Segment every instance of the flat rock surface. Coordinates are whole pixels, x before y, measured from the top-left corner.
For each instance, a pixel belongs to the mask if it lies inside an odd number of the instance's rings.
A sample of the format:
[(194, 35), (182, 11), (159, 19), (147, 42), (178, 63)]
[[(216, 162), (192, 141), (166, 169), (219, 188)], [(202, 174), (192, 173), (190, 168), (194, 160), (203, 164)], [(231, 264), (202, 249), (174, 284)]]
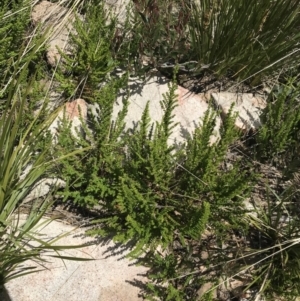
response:
[(124, 23), (126, 19), (126, 10), (129, 4), (130, 4), (130, 0), (104, 0), (105, 6), (108, 10), (109, 11), (113, 13), (113, 15), (117, 16), (117, 18), (120, 23)]
[[(42, 255), (50, 262), (45, 263), (45, 269), (39, 265), (37, 269), (42, 269), (42, 271), (15, 279), (5, 284), (6, 292), (0, 294), (0, 301), (78, 301), (137, 301), (143, 299), (138, 296), (140, 289), (132, 284), (135, 280), (142, 281), (147, 279), (143, 277), (147, 268), (134, 266), (132, 261), (124, 258), (126, 252), (121, 252), (113, 242), (107, 243), (99, 241), (95, 244), (96, 240), (90, 237), (86, 237), (83, 229), (74, 230), (74, 227), (57, 221), (53, 221), (45, 227), (40, 229), (40, 233), (44, 234), (43, 238), (54, 238), (60, 235), (71, 231), (71, 233), (57, 242), (58, 245), (76, 245), (91, 242), (92, 244), (79, 249), (68, 250), (60, 253), (66, 256), (74, 256), (86, 258), (93, 258), (96, 260), (88, 261), (71, 261), (54, 258)], [(24, 266), (38, 266), (34, 262), (27, 261)]]
[(232, 103), (234, 103), (233, 111), (238, 113), (238, 116), (236, 120), (236, 126), (243, 130), (257, 129), (261, 126), (260, 116), (263, 110), (266, 106), (266, 101), (262, 98), (254, 95), (250, 93), (239, 93), (222, 92), (218, 93), (212, 93), (212, 97), (214, 101), (216, 106), (221, 108), (223, 114), (227, 116)]
[(78, 138), (78, 134), (77, 131), (84, 133), (84, 130), (82, 125), (82, 121), (86, 122), (87, 118), (87, 114), (88, 106), (84, 99), (79, 98), (79, 99), (74, 100), (69, 102), (67, 102), (62, 106), (60, 111), (58, 115), (52, 123), (49, 128), (50, 132), (54, 137), (58, 132), (58, 130), (59, 126), (65, 117), (68, 121), (73, 121), (70, 128), (72, 133), (74, 137)]
[[(128, 112), (127, 116), (125, 117), (126, 129), (133, 129), (137, 127), (147, 103), (149, 100), (149, 114), (152, 122), (161, 121), (164, 113), (160, 103), (163, 99), (163, 95), (169, 92), (169, 86), (170, 80), (162, 76), (159, 73), (144, 82), (134, 79), (129, 84), (130, 92)], [(186, 138), (190, 136), (194, 132), (195, 128), (201, 126), (203, 118), (209, 108), (205, 94), (195, 94), (182, 87), (178, 86), (175, 93), (177, 101), (177, 105), (173, 112), (174, 116), (173, 121), (178, 124), (172, 131), (169, 141), (170, 145), (184, 143)], [(114, 108), (113, 119), (116, 119), (118, 113), (122, 107), (122, 98), (126, 96), (126, 93), (118, 97), (117, 102)], [(219, 136), (219, 129), (221, 122), (220, 116), (217, 116), (215, 132), (211, 138), (212, 143), (216, 141)]]
[(61, 57), (57, 47), (67, 53), (71, 50), (67, 46), (70, 32), (74, 32), (73, 26), (71, 24), (74, 20), (74, 15), (69, 11), (65, 8), (57, 4), (46, 1), (42, 1), (34, 6), (31, 14), (31, 18), (33, 25), (37, 25), (39, 23), (43, 24), (44, 28), (50, 28), (50, 29), (47, 35), (48, 45), (46, 55), (48, 64), (54, 68)]

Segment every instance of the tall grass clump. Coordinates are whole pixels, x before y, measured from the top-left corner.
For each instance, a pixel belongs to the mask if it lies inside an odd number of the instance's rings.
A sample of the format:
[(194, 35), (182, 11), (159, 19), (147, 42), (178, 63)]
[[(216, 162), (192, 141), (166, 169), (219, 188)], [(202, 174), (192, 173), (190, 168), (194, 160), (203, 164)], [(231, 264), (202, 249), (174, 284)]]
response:
[(265, 162), (270, 162), (282, 169), (287, 167), (295, 169), (292, 165), (295, 165), (298, 160), (299, 152), (299, 137), (300, 115), (300, 106), (299, 101), (300, 89), (299, 84), (295, 78), (289, 78), (287, 83), (275, 86), (268, 97), (267, 102), (268, 103), (261, 117), (262, 125), (255, 138), (257, 145), (255, 150), (256, 154), (256, 157)]
[(115, 29), (116, 24), (115, 19), (109, 20), (107, 11), (106, 13), (103, 3), (89, 5), (84, 17), (79, 18), (77, 15), (73, 24), (75, 31), (70, 33), (70, 46), (72, 49), (72, 54), (67, 54), (61, 51), (62, 59), (59, 65), (58, 72), (54, 75), (60, 84), (60, 89), (66, 99), (74, 99), (80, 97), (85, 99), (86, 101), (93, 102), (95, 90), (96, 92), (102, 83), (106, 80), (111, 71), (113, 71), (117, 63), (113, 58), (110, 49), (110, 45)]
[(116, 32), (114, 42), (115, 56), (122, 61), (121, 56), (125, 59), (130, 61), (131, 70), (145, 70), (161, 66), (165, 63), (172, 64), (185, 64), (183, 69), (191, 75), (211, 74), (217, 77), (223, 76), (233, 78), (237, 80), (246, 80), (253, 85), (261, 82), (262, 77), (272, 75), (283, 68), (287, 70), (295, 68), (299, 63), (300, 54), (297, 46), (299, 42), (299, 30), (300, 22), (298, 16), (300, 8), (298, 1), (279, 0), (274, 2), (270, 0), (243, 2), (237, 0), (221, 1), (210, 0), (198, 1), (166, 1), (156, 0), (152, 1), (133, 1), (127, 20)]
[(249, 231), (248, 233), (249, 245), (241, 251), (239, 257), (231, 260), (226, 264), (230, 269), (228, 274), (235, 275), (232, 277), (240, 277), (247, 275), (244, 290), (245, 291), (251, 287), (254, 294), (253, 298), (260, 300), (265, 297), (265, 300), (296, 300), (300, 293), (300, 289), (299, 282), (300, 278), (299, 269), (300, 262), (299, 253), (300, 244), (299, 231), (299, 211), (292, 206), (293, 200), (293, 192), (290, 188), (279, 195), (269, 187), (266, 187), (265, 201), (268, 203), (265, 211), (260, 208), (256, 208), (256, 215), (249, 215)]
[[(41, 255), (46, 251), (52, 250), (56, 252), (63, 249), (72, 248), (72, 246), (54, 246), (53, 243), (58, 241), (58, 238), (46, 241), (40, 238), (36, 227), (43, 217), (46, 211), (52, 203), (50, 196), (32, 202), (29, 212), (25, 217), (21, 215), (23, 202), (27, 196), (37, 183), (46, 173), (55, 162), (49, 161), (48, 152), (51, 147), (51, 140), (45, 140), (45, 136), (48, 128), (56, 116), (57, 112), (52, 114), (45, 119), (43, 123), (38, 122), (38, 116), (24, 129), (22, 125), (23, 112), (25, 109), (27, 93), (21, 93), (20, 79), (14, 74), (15, 83), (8, 86), (8, 97), (6, 100), (5, 109), (1, 112), (0, 123), (0, 147), (1, 159), (0, 163), (1, 167), (0, 182), (1, 187), (0, 198), (0, 219), (1, 223), (0, 262), (0, 282), (1, 286), (8, 281), (12, 279), (26, 274), (32, 272), (33, 267), (24, 267), (19, 269), (20, 264), (29, 259), (34, 259), (38, 262), (42, 262)], [(39, 147), (42, 140), (44, 146), (43, 150)]]
[(121, 66), (127, 69), (131, 72), (136, 72), (140, 75), (145, 75), (145, 72), (166, 62), (184, 62), (190, 59), (190, 51), (187, 33), (187, 25), (190, 14), (190, 6), (187, 1), (175, 0), (168, 0), (164, 1), (156, 0), (153, 1), (144, 0), (140, 1), (134, 1), (128, 5), (128, 11), (126, 20), (116, 29), (112, 45), (113, 55), (119, 61)]
[(206, 0), (202, 1), (195, 1), (191, 10), (191, 20), (189, 30), (191, 41), (195, 56), (193, 57), (201, 64), (210, 64), (213, 71), (220, 75), (224, 75), (229, 71), (232, 76), (236, 78), (245, 79), (251, 76), (266, 75), (270, 74), (275, 70), (279, 70), (284, 67), (287, 68), (292, 68), (299, 63), (300, 56), (297, 46), (299, 39), (299, 28), (300, 22), (298, 16), (300, 8), (298, 1), (288, 1), (284, 0), (274, 1), (269, 0), (244, 2), (235, 0), (225, 1), (219, 1)]
[[(39, 230), (40, 225), (51, 222), (52, 218), (47, 221), (42, 220), (46, 212), (53, 202), (52, 194), (29, 202), (26, 198), (38, 183), (61, 158), (51, 159), (52, 142), (48, 129), (58, 114), (59, 109), (53, 112), (48, 111), (45, 103), (41, 103), (42, 99), (47, 99), (46, 92), (42, 93), (42, 89), (38, 87), (38, 79), (40, 78), (39, 67), (31, 69), (32, 64), (40, 54), (41, 46), (45, 40), (43, 36), (33, 34), (29, 40), (23, 37), (28, 25), (30, 8), (29, 1), (3, 1), (1, 5), (1, 21), (4, 25), (5, 31), (0, 30), (0, 38), (2, 42), (0, 48), (0, 67), (3, 72), (0, 117), (0, 205), (0, 290), (7, 281), (37, 271), (35, 266), (21, 266), (26, 260), (33, 260), (38, 264), (42, 265), (45, 260), (41, 255), (46, 254), (62, 258), (67, 258), (59, 255), (59, 251), (80, 246), (63, 246), (56, 244), (63, 235), (52, 239), (45, 239), (40, 237)], [(34, 113), (31, 106), (40, 103), (40, 109)], [(72, 156), (71, 152), (64, 156)], [(7, 55), (11, 55), (8, 59)]]

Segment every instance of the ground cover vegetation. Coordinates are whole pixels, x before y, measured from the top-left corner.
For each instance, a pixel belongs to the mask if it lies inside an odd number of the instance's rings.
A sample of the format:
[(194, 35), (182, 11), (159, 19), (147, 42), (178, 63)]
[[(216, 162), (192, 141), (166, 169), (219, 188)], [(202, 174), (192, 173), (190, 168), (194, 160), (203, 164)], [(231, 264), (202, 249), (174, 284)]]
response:
[[(5, 75), (1, 80), (2, 98), (0, 149), (2, 154), (1, 203), (1, 258), (7, 258), (7, 263), (1, 259), (0, 274), (3, 282), (7, 281), (16, 265), (28, 258), (39, 256), (41, 251), (52, 247), (44, 241), (39, 249), (23, 252), (25, 248), (17, 249), (20, 255), (16, 258), (16, 245), (7, 243), (11, 236), (18, 242), (24, 242), (24, 237), (39, 220), (49, 206), (48, 198), (33, 210), (21, 233), (19, 226), (11, 231), (14, 223), (6, 221), (18, 208), (27, 192), (46, 172), (66, 181), (66, 188), (57, 192), (60, 196), (56, 202), (64, 202), (86, 213), (93, 213), (92, 228), (86, 233), (111, 238), (132, 250), (128, 256), (149, 268), (148, 284), (132, 283), (141, 287), (141, 293), (149, 300), (228, 300), (235, 300), (250, 292), (249, 300), (294, 300), (300, 296), (299, 253), (299, 132), (300, 122), (298, 65), (299, 61), (299, 5), (297, 1), (227, 1), (135, 0), (129, 3), (126, 20), (122, 23), (105, 11), (102, 1), (54, 1), (78, 14), (74, 24), (75, 32), (70, 35), (72, 54), (61, 53), (62, 58), (55, 69), (47, 68), (44, 59), (44, 35), (38, 31), (28, 39), (31, 28), (28, 8), (34, 4), (30, 1), (4, 2), (1, 7), (1, 19), (8, 32), (0, 31), (0, 67)], [(224, 83), (211, 86), (219, 90), (234, 85), (236, 89), (246, 88), (257, 93), (268, 83), (272, 85), (267, 97), (268, 104), (262, 116), (262, 127), (256, 132), (240, 132), (235, 126), (236, 115), (232, 109), (222, 124), (218, 142), (212, 144), (210, 138), (214, 130), (218, 112), (212, 106), (191, 138), (179, 147), (170, 146), (167, 141), (174, 127), (173, 112), (176, 105), (176, 87), (185, 78), (205, 87), (204, 81)], [(149, 116), (149, 106), (144, 110), (138, 127), (132, 132), (125, 132), (124, 120), (127, 113), (130, 96), (124, 97), (124, 106), (116, 121), (112, 123), (113, 106), (119, 90), (127, 91), (127, 81), (130, 76), (150, 77), (153, 67), (172, 79), (168, 92), (160, 102), (164, 113), (161, 122), (153, 123)], [(62, 118), (55, 147), (49, 134), (44, 134), (51, 118), (45, 104), (36, 118), (33, 112), (42, 99), (48, 99), (38, 81), (40, 79), (54, 79), (56, 89), (62, 94), (64, 102), (80, 97), (98, 106), (97, 115), (90, 112), (83, 133), (72, 134), (70, 121)], [(18, 181), (20, 175), (30, 162), (34, 166), (24, 180)], [(233, 281), (239, 281), (241, 290), (238, 294), (230, 287)], [(15, 11), (19, 19), (15, 23), (9, 16)], [(119, 75), (117, 68), (123, 69), (123, 75)]]

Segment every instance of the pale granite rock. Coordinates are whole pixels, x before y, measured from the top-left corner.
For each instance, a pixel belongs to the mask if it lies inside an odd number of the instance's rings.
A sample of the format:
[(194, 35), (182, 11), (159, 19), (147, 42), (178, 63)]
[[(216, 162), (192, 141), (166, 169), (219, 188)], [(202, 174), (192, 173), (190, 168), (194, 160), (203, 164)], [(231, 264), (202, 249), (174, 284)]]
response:
[[(128, 113), (125, 119), (126, 125), (126, 130), (134, 129), (138, 124), (148, 101), (149, 101), (149, 111), (151, 122), (161, 121), (164, 112), (159, 102), (163, 100), (163, 95), (169, 91), (168, 83), (170, 83), (170, 81), (158, 73), (145, 82), (133, 78), (129, 84), (130, 93)], [(173, 121), (178, 124), (172, 131), (169, 141), (170, 145), (184, 143), (187, 137), (192, 135), (196, 127), (201, 126), (203, 117), (209, 108), (205, 94), (194, 94), (182, 87), (178, 86), (176, 90), (177, 100), (177, 105), (173, 112), (174, 116)], [(114, 107), (113, 118), (115, 121), (118, 113), (123, 106), (121, 98), (126, 97), (126, 93), (119, 96)], [(219, 137), (219, 128), (221, 124), (221, 119), (217, 116), (215, 131), (211, 138), (211, 144), (217, 141)]]
[(251, 129), (255, 130), (259, 128), (261, 124), (260, 117), (263, 110), (266, 106), (266, 101), (262, 98), (258, 96), (253, 96), (253, 94), (247, 93), (237, 93), (221, 92), (219, 93), (212, 93), (212, 97), (216, 106), (221, 108), (223, 115), (227, 115), (229, 111), (231, 104), (234, 103), (234, 112), (238, 112), (238, 117), (236, 121), (236, 125), (239, 129), (247, 131)]

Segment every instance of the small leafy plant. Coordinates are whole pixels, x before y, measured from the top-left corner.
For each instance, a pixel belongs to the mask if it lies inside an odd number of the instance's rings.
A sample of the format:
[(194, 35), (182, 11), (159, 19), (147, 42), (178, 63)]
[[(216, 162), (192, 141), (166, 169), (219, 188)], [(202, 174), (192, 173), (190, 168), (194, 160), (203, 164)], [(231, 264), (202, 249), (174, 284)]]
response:
[(87, 101), (93, 102), (94, 97), (93, 93), (99, 89), (100, 84), (105, 81), (109, 73), (117, 66), (111, 54), (110, 47), (110, 42), (115, 30), (115, 23), (114, 19), (109, 20), (102, 3), (94, 6), (90, 5), (84, 17), (80, 18), (76, 14), (75, 21), (73, 24), (75, 32), (70, 33), (71, 36), (70, 47), (73, 53), (68, 55), (60, 50), (62, 57), (62, 61), (59, 66), (59, 70), (56, 74), (56, 78), (60, 83), (60, 90), (64, 92), (64, 96), (68, 99), (83, 98)]
[(274, 88), (267, 100), (268, 104), (264, 112), (261, 117), (262, 125), (256, 136), (256, 140), (257, 146), (255, 152), (259, 159), (272, 162), (280, 167), (281, 166), (290, 165), (289, 162), (293, 162), (298, 155), (298, 148), (300, 117), (299, 94), (299, 84), (291, 77), (286, 84), (282, 84)]
[(122, 132), (124, 128), (123, 122), (127, 109), (126, 100), (123, 110), (115, 124), (111, 123), (113, 108), (117, 93), (123, 85), (124, 79), (114, 79), (95, 94), (94, 102), (97, 106), (96, 116), (90, 112), (89, 117), (89, 125), (84, 127), (84, 135), (78, 133), (78, 138), (73, 136), (70, 129), (71, 122), (64, 118), (59, 127), (59, 132), (57, 150), (57, 155), (64, 155), (74, 148), (77, 149), (91, 147), (86, 153), (67, 158), (59, 163), (54, 172), (60, 171), (67, 185), (63, 195), (65, 200), (72, 199), (74, 204), (82, 207), (89, 208), (102, 203), (102, 198), (112, 198), (115, 196), (114, 177), (122, 173), (122, 166), (124, 142), (120, 138)]

